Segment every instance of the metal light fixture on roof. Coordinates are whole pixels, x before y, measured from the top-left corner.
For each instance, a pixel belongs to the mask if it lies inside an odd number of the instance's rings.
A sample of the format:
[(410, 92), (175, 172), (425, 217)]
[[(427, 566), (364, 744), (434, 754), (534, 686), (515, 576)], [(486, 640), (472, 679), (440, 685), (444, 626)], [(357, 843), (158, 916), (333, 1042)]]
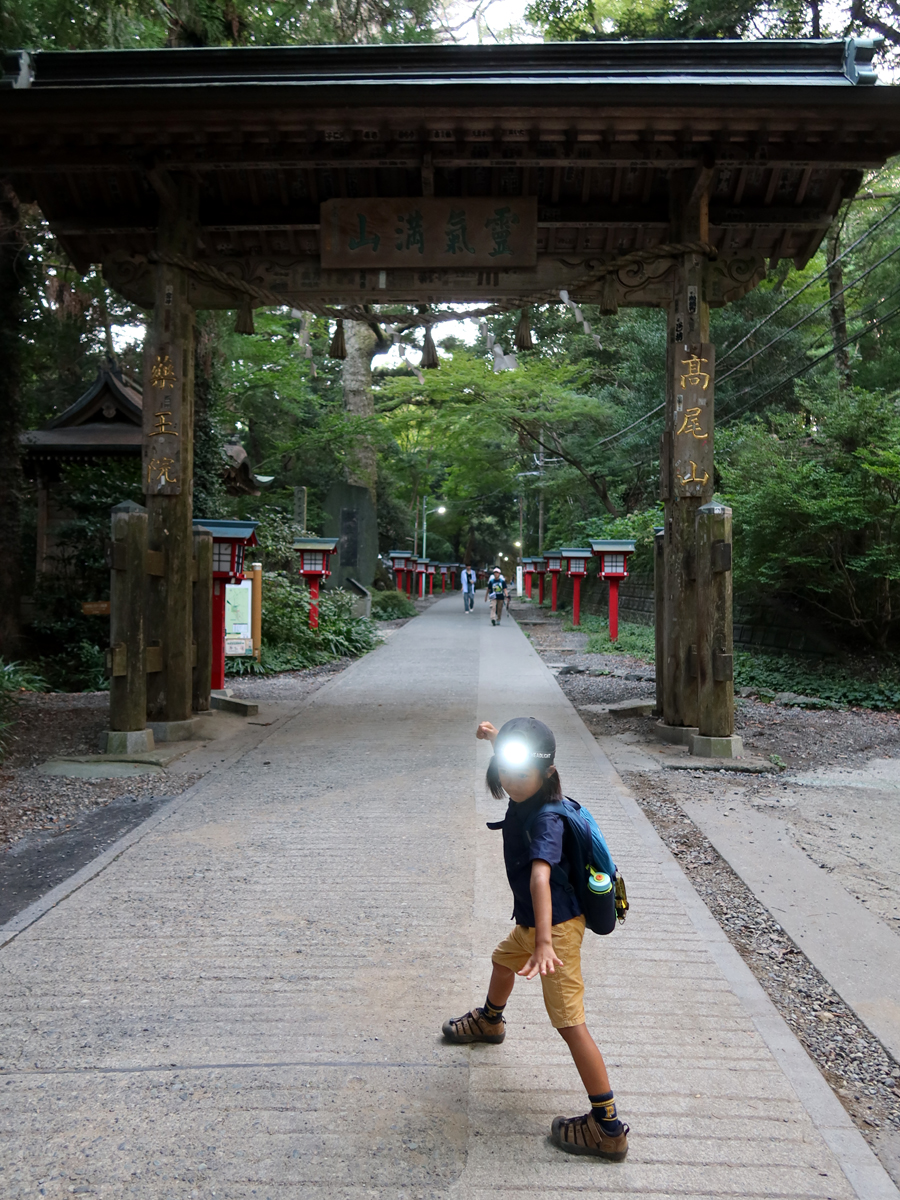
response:
[(587, 563), (593, 552), (588, 548), (566, 548), (562, 550), (562, 555), (566, 558), (568, 565), (568, 576), (573, 580), (573, 625), (580, 626), (580, 596), (581, 582), (587, 573)]
[(627, 567), (628, 557), (635, 551), (635, 541), (629, 540), (591, 539), (592, 553), (600, 559), (600, 578), (609, 580), (609, 634), (611, 642), (618, 639), (618, 595), (620, 581), (628, 575)]

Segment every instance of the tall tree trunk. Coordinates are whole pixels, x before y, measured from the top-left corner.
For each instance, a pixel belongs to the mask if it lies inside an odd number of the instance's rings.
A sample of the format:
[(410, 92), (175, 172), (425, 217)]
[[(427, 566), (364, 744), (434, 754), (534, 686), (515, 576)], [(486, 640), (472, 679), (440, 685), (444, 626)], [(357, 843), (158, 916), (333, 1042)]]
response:
[[(346, 356), (342, 370), (342, 384), (344, 407), (347, 412), (358, 416), (370, 418), (374, 416), (374, 399), (372, 387), (372, 359), (379, 344), (378, 336), (367, 324), (347, 321), (345, 327)], [(375, 504), (377, 485), (377, 455), (370, 439), (363, 435), (356, 439), (351, 459), (347, 471), (347, 481), (352, 484), (367, 487)]]
[(837, 260), (841, 254), (840, 243), (841, 224), (835, 223), (828, 232), (826, 244), (826, 261), (830, 298), (830, 315), (833, 343), (836, 348), (834, 359), (840, 390), (846, 390), (852, 383), (850, 364), (849, 347), (843, 346), (848, 337), (847, 330), (845, 298), (843, 291), (843, 264)]
[(24, 485), (19, 440), (22, 422), (22, 402), (23, 290), (27, 270), (26, 237), (18, 198), (6, 182), (0, 181), (0, 392), (3, 418), (0, 439), (0, 560), (4, 563), (6, 583), (0, 608), (0, 656), (10, 658), (19, 653), (21, 636), (20, 611), (22, 586), (21, 535)]

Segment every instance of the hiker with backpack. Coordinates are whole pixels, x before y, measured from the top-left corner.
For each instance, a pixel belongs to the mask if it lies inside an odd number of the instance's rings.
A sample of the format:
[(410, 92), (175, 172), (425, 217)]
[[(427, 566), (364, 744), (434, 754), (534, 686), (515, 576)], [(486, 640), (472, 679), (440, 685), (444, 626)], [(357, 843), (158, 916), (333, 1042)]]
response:
[(505, 867), (514, 899), (514, 928), (492, 954), (493, 970), (484, 1005), (443, 1024), (444, 1039), (456, 1043), (501, 1043), (507, 1034), (503, 1012), (518, 975), (528, 980), (540, 977), (545, 1005), (551, 1022), (568, 1046), (589, 1097), (591, 1112), (575, 1118), (556, 1117), (551, 1125), (550, 1141), (567, 1152), (621, 1161), (626, 1157), (628, 1127), (620, 1121), (603, 1057), (586, 1026), (580, 955), (585, 928), (608, 934), (627, 909), (624, 888), (598, 826), (586, 809), (563, 797), (555, 760), (556, 744), (552, 731), (536, 718), (522, 717), (506, 722), (499, 731), (489, 721), (479, 724), (475, 737), (492, 742), (494, 750), (485, 781), (494, 798), (510, 797), (504, 821), (487, 824), (490, 829), (502, 828)]

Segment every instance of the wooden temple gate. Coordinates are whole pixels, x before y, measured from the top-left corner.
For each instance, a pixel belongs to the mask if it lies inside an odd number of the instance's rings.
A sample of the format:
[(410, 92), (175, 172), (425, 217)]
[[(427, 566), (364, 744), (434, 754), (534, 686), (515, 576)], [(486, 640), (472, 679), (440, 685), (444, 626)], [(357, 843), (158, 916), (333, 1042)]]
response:
[(872, 41), (586, 43), (488, 47), (392, 46), (7, 54), (0, 89), (0, 169), (23, 199), (37, 202), (78, 269), (101, 263), (105, 278), (126, 298), (150, 310), (145, 348), (143, 465), (149, 550), (163, 558), (165, 573), (147, 616), (161, 649), (148, 682), (148, 710), (157, 720), (185, 721), (192, 708), (191, 525), (194, 309), (240, 308), (239, 328), (252, 329), (252, 307), (277, 304), (365, 322), (367, 305), (419, 305), (420, 319), (394, 319), (398, 328), (431, 322), (440, 303), (467, 302), (487, 313), (558, 301), (560, 290), (609, 314), (631, 305), (661, 307), (667, 314), (667, 391), (660, 467), (666, 521), (658, 552), (657, 663), (663, 721), (675, 737), (700, 729), (703, 753), (732, 753), (730, 513), (712, 501), (715, 372), (708, 311), (746, 294), (780, 258), (802, 267), (816, 251), (842, 201), (855, 193), (863, 174), (900, 150), (900, 90), (874, 86)]

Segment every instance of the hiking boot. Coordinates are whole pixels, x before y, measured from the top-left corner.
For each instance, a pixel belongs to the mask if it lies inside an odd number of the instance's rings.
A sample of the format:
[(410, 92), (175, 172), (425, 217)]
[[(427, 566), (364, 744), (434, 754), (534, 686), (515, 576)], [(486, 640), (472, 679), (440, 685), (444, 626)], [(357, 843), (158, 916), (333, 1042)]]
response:
[(605, 1134), (590, 1113), (583, 1116), (568, 1119), (557, 1116), (552, 1123), (550, 1141), (564, 1151), (574, 1154), (595, 1156), (614, 1161), (621, 1161), (625, 1159), (628, 1148), (627, 1135), (630, 1127), (623, 1124), (621, 1133), (616, 1136)]
[(481, 1042), (493, 1044), (502, 1043), (505, 1037), (506, 1023), (502, 1016), (497, 1023), (491, 1023), (485, 1018), (483, 1008), (477, 1008), (458, 1018), (451, 1018), (444, 1022), (441, 1030), (446, 1040), (457, 1043), (472, 1043)]

